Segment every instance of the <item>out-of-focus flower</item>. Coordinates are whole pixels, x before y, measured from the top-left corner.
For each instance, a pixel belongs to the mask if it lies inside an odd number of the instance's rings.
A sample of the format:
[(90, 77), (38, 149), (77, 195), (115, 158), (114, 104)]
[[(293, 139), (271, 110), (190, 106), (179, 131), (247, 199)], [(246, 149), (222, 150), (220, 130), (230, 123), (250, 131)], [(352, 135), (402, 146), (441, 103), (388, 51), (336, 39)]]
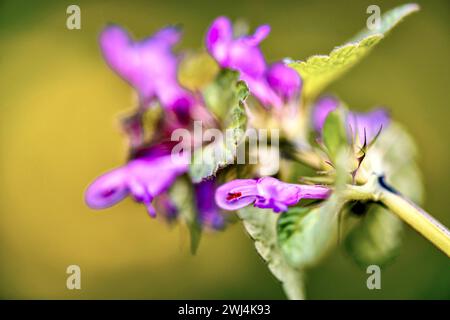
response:
[(157, 210), (161, 210), (164, 214), (165, 218), (170, 222), (174, 221), (178, 216), (179, 212), (179, 209), (169, 196), (167, 192), (166, 192), (159, 194), (156, 200), (157, 202)]
[(86, 191), (85, 196), (86, 203), (93, 209), (101, 209), (109, 207), (117, 203), (129, 195), (136, 201), (144, 204), (147, 208), (148, 213), (152, 216), (156, 215), (152, 202), (155, 197), (167, 191), (178, 176), (186, 172), (188, 168), (187, 161), (182, 161), (180, 157), (175, 161), (170, 153), (166, 154), (162, 153), (160, 149), (155, 152), (151, 152), (145, 155), (129, 161), (126, 165), (108, 172), (99, 177), (90, 185)]
[(272, 88), (283, 100), (285, 102), (291, 101), (293, 99), (300, 93), (302, 83), (299, 74), (294, 70), (283, 63), (278, 62), (271, 65), (268, 70), (266, 77), (269, 84)]
[(199, 222), (203, 225), (208, 226), (214, 229), (221, 229), (224, 225), (224, 219), (219, 210), (214, 200), (214, 196), (216, 189), (215, 179), (211, 179), (209, 180), (205, 180), (195, 185), (195, 190), (196, 204), (198, 212), (198, 216)]
[(339, 105), (339, 101), (333, 97), (327, 96), (318, 100), (315, 105), (312, 111), (312, 124), (314, 129), (317, 133), (321, 133), (326, 119), (330, 112), (334, 111)]
[(252, 204), (256, 207), (263, 208), (270, 208), (275, 212), (287, 211), (288, 207), (296, 204), (302, 199), (324, 199), (328, 197), (330, 193), (329, 189), (323, 186), (313, 185), (302, 185), (285, 183), (271, 177), (264, 177), (259, 179), (239, 179), (231, 181), (219, 187), (216, 192), (215, 197), (217, 205), (226, 210), (236, 210)]
[(100, 45), (104, 56), (109, 66), (138, 91), (142, 106), (148, 105), (154, 99), (158, 99), (163, 107), (184, 112), (193, 104), (193, 98), (191, 94), (180, 86), (177, 80), (177, 69), (178, 61), (172, 51), (172, 47), (180, 40), (180, 31), (174, 27), (169, 27), (162, 29), (152, 36), (139, 41), (132, 40), (126, 31), (117, 25), (110, 25), (104, 29), (100, 36)]
[(266, 25), (258, 27), (253, 35), (242, 36), (237, 38), (233, 38), (233, 33), (231, 21), (225, 17), (218, 17), (212, 24), (209, 29), (206, 36), (206, 46), (208, 50), (221, 67), (233, 69), (239, 71), (241, 79), (247, 83), (252, 94), (257, 97), (264, 106), (272, 106), (278, 108), (289, 102), (295, 97), (299, 95), (301, 88), (301, 79), (297, 72), (280, 62), (268, 66), (259, 47), (259, 43), (266, 38), (270, 31), (270, 27)]
[(387, 110), (383, 108), (376, 108), (366, 113), (350, 112), (348, 115), (348, 120), (349, 129), (353, 133), (354, 137), (358, 137), (360, 143), (364, 145), (364, 139), (366, 139), (367, 144), (371, 142), (383, 128), (387, 128), (390, 122), (390, 118), (389, 114)]
[[(382, 128), (386, 128), (390, 122), (390, 117), (387, 109), (381, 108), (376, 108), (366, 113), (354, 112), (348, 112), (346, 120), (347, 130), (350, 137), (354, 139), (358, 138), (360, 144), (364, 144), (364, 142), (369, 143), (375, 138)], [(314, 129), (319, 134), (321, 134), (325, 121), (329, 113), (339, 108), (340, 104), (336, 98), (332, 97), (322, 97), (315, 105), (312, 111), (312, 124)]]

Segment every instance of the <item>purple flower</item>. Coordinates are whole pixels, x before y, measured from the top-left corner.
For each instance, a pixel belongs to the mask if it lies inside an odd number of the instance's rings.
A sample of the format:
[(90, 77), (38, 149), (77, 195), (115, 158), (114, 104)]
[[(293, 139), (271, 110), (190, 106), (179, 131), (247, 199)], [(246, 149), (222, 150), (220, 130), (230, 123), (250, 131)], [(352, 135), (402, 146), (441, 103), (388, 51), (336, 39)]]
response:
[(165, 192), (160, 194), (156, 200), (156, 207), (159, 213), (159, 211), (160, 211), (164, 213), (164, 217), (170, 222), (174, 221), (178, 216), (179, 212), (178, 208), (176, 205), (169, 196), (168, 193), (169, 192)]
[(313, 127), (316, 132), (321, 133), (324, 124), (327, 117), (329, 113), (335, 110), (339, 105), (339, 101), (333, 97), (327, 96), (317, 101), (312, 111), (312, 121)]
[(279, 96), (285, 101), (289, 101), (297, 97), (300, 92), (302, 83), (299, 75), (296, 71), (280, 62), (278, 62), (271, 65), (268, 70), (266, 76), (268, 83), (277, 94)]
[(253, 179), (239, 179), (231, 181), (219, 187), (216, 192), (215, 197), (217, 205), (226, 210), (236, 210), (252, 204), (256, 207), (263, 208), (270, 208), (275, 212), (286, 211), (288, 207), (297, 204), (302, 198), (309, 199), (324, 199), (328, 197), (330, 193), (329, 189), (323, 186), (313, 185), (302, 185), (285, 183), (271, 177), (264, 177), (257, 180)]
[[(364, 144), (364, 138), (368, 144), (375, 138), (382, 128), (386, 128), (390, 122), (390, 116), (386, 109), (382, 108), (376, 108), (366, 113), (352, 112), (348, 112), (346, 120), (347, 129), (349, 136), (356, 140), (358, 138), (360, 144)], [(340, 104), (336, 98), (332, 97), (322, 97), (315, 105), (312, 111), (312, 124), (314, 129), (317, 133), (321, 134), (325, 121), (329, 113), (339, 108)]]
[(100, 45), (105, 59), (112, 69), (133, 86), (138, 91), (142, 105), (146, 105), (154, 99), (158, 99), (165, 108), (180, 110), (185, 110), (189, 108), (193, 102), (193, 98), (190, 93), (181, 87), (177, 80), (177, 68), (178, 62), (172, 51), (172, 46), (178, 42), (180, 38), (180, 31), (173, 27), (168, 27), (161, 30), (151, 37), (138, 41), (132, 40), (126, 31), (117, 25), (112, 25), (105, 28), (100, 36)]
[(249, 35), (236, 38), (233, 37), (233, 32), (231, 23), (229, 19), (225, 17), (219, 17), (213, 22), (208, 31), (206, 37), (206, 46), (208, 50), (221, 67), (233, 69), (239, 71), (241, 79), (247, 83), (252, 94), (256, 96), (264, 106), (271, 106), (279, 108), (292, 99), (299, 95), (301, 87), (301, 79), (297, 72), (281, 63), (276, 63), (268, 67), (260, 48), (259, 43), (266, 38), (270, 31), (270, 27), (266, 25), (258, 27), (253, 35)]
[(266, 25), (258, 27), (254, 35), (245, 36), (235, 39), (233, 37), (233, 32), (231, 22), (227, 17), (218, 17), (213, 23), (207, 33), (206, 38), (206, 45), (208, 50), (221, 66), (238, 70), (242, 72), (247, 76), (256, 78), (263, 76), (266, 70), (266, 63), (263, 55), (258, 46), (260, 42), (266, 38), (270, 31), (270, 27)]
[(196, 204), (199, 216), (199, 221), (201, 225), (205, 225), (215, 229), (221, 229), (224, 225), (224, 218), (220, 213), (218, 208), (214, 200), (214, 196), (216, 189), (215, 180), (212, 179), (203, 181), (195, 185)]
[(85, 199), (88, 206), (94, 209), (101, 209), (109, 207), (117, 203), (129, 195), (136, 201), (144, 204), (147, 208), (148, 213), (152, 216), (156, 215), (152, 202), (154, 198), (168, 189), (178, 176), (186, 172), (188, 168), (187, 161), (174, 161), (171, 154), (163, 154), (160, 151), (132, 160), (123, 166), (108, 172), (97, 178), (87, 189), (85, 195)]
[(383, 108), (377, 108), (365, 113), (353, 112), (349, 112), (347, 120), (349, 127), (350, 132), (352, 132), (355, 139), (358, 138), (360, 143), (364, 145), (364, 139), (366, 139), (366, 143), (370, 143), (384, 127), (386, 129), (390, 122), (390, 116), (387, 110)]

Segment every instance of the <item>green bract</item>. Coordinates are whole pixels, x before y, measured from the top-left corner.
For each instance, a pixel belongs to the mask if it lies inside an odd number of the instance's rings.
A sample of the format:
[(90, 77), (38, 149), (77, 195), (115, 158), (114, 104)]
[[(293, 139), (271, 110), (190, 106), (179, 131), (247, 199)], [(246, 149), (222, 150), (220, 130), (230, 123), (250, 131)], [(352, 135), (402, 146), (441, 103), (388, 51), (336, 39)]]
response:
[[(245, 83), (237, 80), (238, 78), (235, 72), (229, 70), (225, 70), (218, 75), (215, 82), (209, 87), (206, 96), (210, 106), (213, 110), (217, 110), (216, 114), (223, 113), (225, 130), (222, 135), (224, 140), (215, 141), (195, 151), (189, 173), (193, 182), (199, 182), (206, 178), (213, 176), (220, 169), (234, 162), (238, 146), (244, 138), (247, 124), (247, 116), (245, 110), (244, 102), (248, 95), (248, 89)], [(228, 112), (223, 112), (223, 110), (228, 110)]]
[(328, 155), (330, 156), (331, 160), (335, 160), (336, 157), (341, 149), (346, 147), (348, 140), (346, 131), (345, 120), (345, 115), (343, 110), (337, 109), (329, 114), (324, 124), (322, 135), (323, 142), (327, 150)]
[[(368, 153), (364, 163), (366, 170), (381, 172), (386, 175), (390, 185), (417, 203), (421, 204), (423, 197), (423, 185), (416, 161), (416, 147), (411, 137), (398, 123), (392, 123), (383, 133)], [(363, 267), (372, 264), (382, 265), (390, 261), (396, 254), (401, 241), (402, 222), (389, 211), (377, 204), (369, 204), (368, 212), (361, 219), (360, 223), (350, 232), (346, 241), (346, 247), (350, 255)]]
[(251, 237), (255, 242), (255, 248), (267, 264), (271, 272), (282, 284), (287, 296), (291, 299), (303, 299), (304, 295), (303, 272), (292, 267), (286, 259), (279, 244), (277, 233), (277, 221), (278, 217), (270, 210), (263, 210), (251, 207), (247, 207), (238, 211), (238, 215), (243, 221), (246, 230)]
[(291, 209), (279, 217), (277, 230), (278, 234), (278, 240), (283, 253), (288, 263), (296, 268), (301, 269), (312, 266), (320, 260), (331, 247), (337, 243), (337, 223), (338, 215), (343, 204), (343, 200), (339, 200), (337, 196), (333, 196), (317, 208), (300, 207)]
[(182, 219), (188, 228), (190, 235), (190, 249), (192, 254), (195, 254), (198, 248), (201, 238), (202, 228), (198, 220), (197, 210), (195, 207), (194, 197), (192, 191), (189, 187), (189, 185), (185, 179), (179, 180), (174, 184), (170, 190), (171, 197), (179, 210)]

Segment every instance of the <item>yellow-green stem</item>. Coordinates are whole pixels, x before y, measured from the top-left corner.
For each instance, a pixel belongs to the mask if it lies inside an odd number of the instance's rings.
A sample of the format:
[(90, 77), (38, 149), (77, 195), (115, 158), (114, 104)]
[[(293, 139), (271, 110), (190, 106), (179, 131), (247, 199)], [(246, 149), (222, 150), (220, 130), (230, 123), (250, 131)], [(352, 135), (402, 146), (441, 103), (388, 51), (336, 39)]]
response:
[(379, 201), (381, 202), (404, 221), (421, 234), (432, 243), (450, 257), (450, 233), (448, 229), (430, 215), (410, 201), (397, 194), (383, 188), (379, 196)]
[(437, 247), (450, 257), (450, 231), (443, 225), (429, 214), (408, 199), (397, 193), (380, 177), (374, 175), (368, 179), (367, 183), (361, 186), (351, 185), (347, 185), (345, 189), (341, 191), (341, 195), (345, 200), (373, 201), (382, 202), (386, 207)]

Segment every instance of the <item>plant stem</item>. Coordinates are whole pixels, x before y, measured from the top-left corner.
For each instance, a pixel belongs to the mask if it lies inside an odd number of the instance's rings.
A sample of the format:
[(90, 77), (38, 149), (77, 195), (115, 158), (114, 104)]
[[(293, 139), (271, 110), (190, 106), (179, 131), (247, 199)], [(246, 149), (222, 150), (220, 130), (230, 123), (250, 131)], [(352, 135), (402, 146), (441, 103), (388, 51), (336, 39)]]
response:
[(400, 195), (383, 188), (379, 196), (379, 201), (383, 203), (389, 209), (436, 246), (448, 256), (450, 257), (450, 233), (448, 229), (429, 214), (409, 200), (404, 198)]
[(450, 257), (450, 231), (442, 224), (421, 208), (395, 191), (380, 177), (373, 175), (366, 184), (361, 186), (349, 185), (341, 193), (344, 199), (349, 200), (369, 201), (370, 200), (380, 202), (386, 206), (389, 210), (395, 214), (437, 247)]

